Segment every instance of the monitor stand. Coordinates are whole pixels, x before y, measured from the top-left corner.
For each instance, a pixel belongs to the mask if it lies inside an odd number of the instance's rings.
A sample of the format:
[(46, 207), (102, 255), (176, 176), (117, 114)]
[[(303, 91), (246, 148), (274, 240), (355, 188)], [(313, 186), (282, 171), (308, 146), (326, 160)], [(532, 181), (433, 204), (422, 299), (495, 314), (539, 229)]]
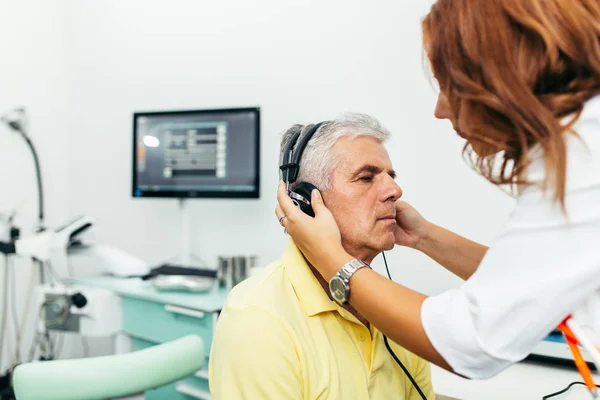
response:
[(190, 224), (189, 211), (187, 201), (185, 198), (179, 198), (178, 200), (179, 204), (180, 222), (181, 246), (179, 262), (184, 266), (188, 266), (191, 261), (190, 246)]
[(200, 267), (205, 268), (206, 266), (202, 260), (191, 252), (190, 247), (191, 236), (190, 233), (190, 219), (187, 199), (183, 198), (178, 199), (180, 219), (180, 232), (181, 246), (179, 256), (172, 262), (167, 264), (179, 267)]

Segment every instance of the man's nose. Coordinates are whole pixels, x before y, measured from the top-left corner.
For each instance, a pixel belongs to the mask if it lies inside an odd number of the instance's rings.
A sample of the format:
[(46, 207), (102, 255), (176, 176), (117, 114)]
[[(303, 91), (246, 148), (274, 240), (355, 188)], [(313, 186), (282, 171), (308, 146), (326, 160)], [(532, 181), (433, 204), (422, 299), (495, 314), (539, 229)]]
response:
[(402, 197), (403, 192), (402, 190), (395, 180), (389, 175), (386, 179), (385, 187), (383, 193), (384, 194), (383, 199), (385, 201), (390, 200), (395, 201)]

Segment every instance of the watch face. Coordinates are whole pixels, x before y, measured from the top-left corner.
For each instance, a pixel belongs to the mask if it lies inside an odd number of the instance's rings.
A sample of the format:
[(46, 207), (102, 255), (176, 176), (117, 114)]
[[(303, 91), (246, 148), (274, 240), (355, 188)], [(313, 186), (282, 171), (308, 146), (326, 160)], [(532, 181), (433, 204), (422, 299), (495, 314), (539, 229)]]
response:
[(346, 293), (345, 286), (342, 280), (338, 278), (333, 278), (330, 282), (330, 289), (332, 296), (335, 300), (340, 301), (344, 301), (346, 296)]

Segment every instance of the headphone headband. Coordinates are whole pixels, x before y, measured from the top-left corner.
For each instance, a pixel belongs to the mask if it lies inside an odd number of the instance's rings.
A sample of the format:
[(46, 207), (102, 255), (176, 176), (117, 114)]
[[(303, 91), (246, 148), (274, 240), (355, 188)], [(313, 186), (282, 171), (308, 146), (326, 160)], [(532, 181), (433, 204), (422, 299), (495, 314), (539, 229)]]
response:
[(301, 133), (301, 130), (300, 130), (294, 134), (287, 143), (282, 156), (282, 163), (280, 169), (282, 172), (282, 177), (285, 182), (288, 183), (294, 182), (296, 180), (290, 181), (290, 176), (292, 169), (296, 170), (294, 176), (297, 177), (298, 169), (297, 164), (294, 168), (293, 159), (293, 148), (297, 140)]
[(283, 172), (283, 180), (288, 184), (293, 183), (296, 181), (299, 174), (299, 162), (308, 142), (318, 130), (326, 121), (323, 121), (312, 126), (307, 133), (303, 135), (297, 145), (294, 147), (301, 134), (301, 130), (293, 135), (284, 149), (282, 164), (279, 169)]

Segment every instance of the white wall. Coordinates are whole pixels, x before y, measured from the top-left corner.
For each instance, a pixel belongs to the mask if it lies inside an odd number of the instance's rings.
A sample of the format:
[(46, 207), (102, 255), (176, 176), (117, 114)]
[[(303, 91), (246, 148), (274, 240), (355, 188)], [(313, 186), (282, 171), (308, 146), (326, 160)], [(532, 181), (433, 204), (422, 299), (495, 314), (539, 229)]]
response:
[[(0, 47), (0, 114), (18, 106), (25, 106), (29, 116), (29, 133), (38, 150), (44, 183), (47, 223), (51, 226), (63, 221), (68, 214), (68, 171), (67, 156), (69, 144), (67, 129), (66, 84), (66, 41), (65, 20), (66, 2), (59, 0), (43, 1), (27, 0), (15, 1), (1, 0), (0, 5)], [(29, 150), (20, 136), (2, 125), (0, 129), (0, 227), (0, 239), (7, 239), (6, 216), (16, 212), (15, 221), (25, 235), (32, 230), (37, 217), (37, 192), (33, 162)], [(28, 283), (33, 270), (30, 262), (19, 260), (10, 272), (16, 271), (15, 280), (9, 280), (9, 309), (15, 309), (19, 319), (23, 316), (24, 308), (28, 295)], [(12, 314), (8, 314), (4, 335), (5, 345), (14, 347), (14, 327)], [(30, 317), (28, 328), (24, 334), (22, 350), (27, 352), (31, 344), (32, 334)], [(0, 261), (0, 294), (5, 295), (3, 278), (6, 268), (3, 257)], [(2, 358), (2, 370), (6, 367), (8, 359), (6, 348)], [(3, 296), (0, 296), (0, 318), (3, 310)], [(12, 295), (16, 291), (16, 303)]]
[[(473, 173), (460, 158), (462, 142), (452, 131), (449, 124), (432, 118), (435, 95), (423, 65), (420, 37), (420, 18), (427, 12), (431, 1), (327, 1), (283, 2), (275, 0), (246, 1), (102, 1), (70, 1), (69, 61), (71, 150), (69, 154), (70, 211), (97, 216), (99, 238), (157, 263), (177, 254), (179, 243), (178, 213), (176, 200), (135, 200), (130, 197), (132, 137), (132, 112), (139, 110), (187, 109), (259, 105), (262, 111), (261, 200), (191, 200), (192, 249), (213, 266), (217, 255), (231, 253), (255, 253), (263, 264), (279, 256), (286, 240), (274, 215), (279, 133), (295, 122), (308, 123), (332, 117), (343, 111), (359, 111), (375, 115), (395, 134), (388, 147), (406, 197), (430, 219), (483, 242), (489, 242), (500, 227), (513, 201)], [(432, 294), (457, 282), (424, 256), (401, 248), (389, 254), (394, 278)]]

